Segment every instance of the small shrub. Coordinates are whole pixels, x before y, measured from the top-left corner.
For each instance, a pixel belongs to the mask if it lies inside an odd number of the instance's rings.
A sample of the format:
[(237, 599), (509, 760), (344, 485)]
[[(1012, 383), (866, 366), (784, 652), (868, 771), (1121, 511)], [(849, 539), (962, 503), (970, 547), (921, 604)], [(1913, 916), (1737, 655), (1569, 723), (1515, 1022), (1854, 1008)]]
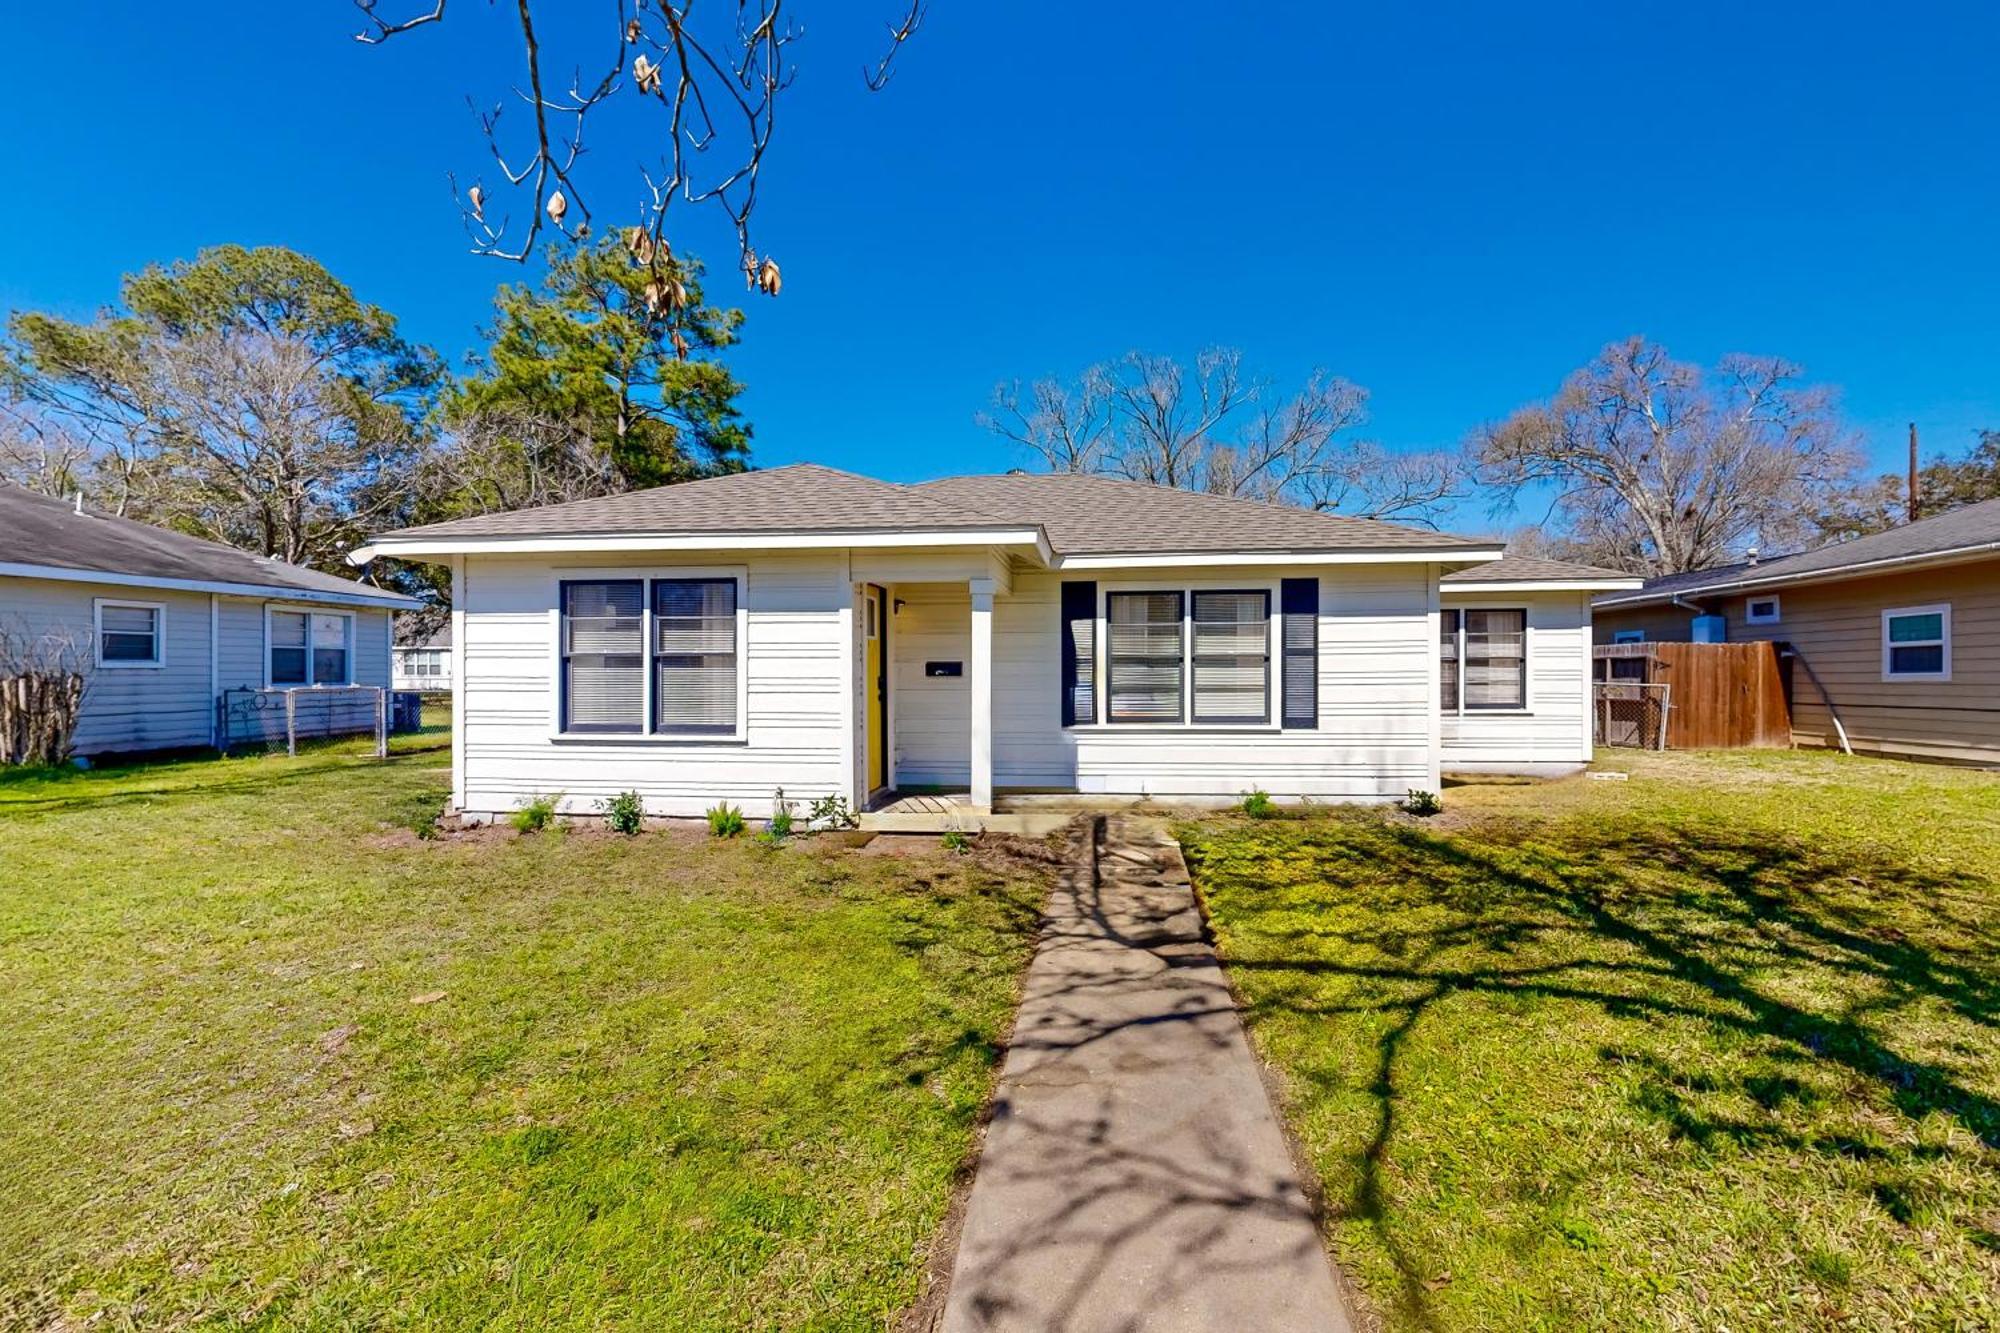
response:
[(1254, 789), (1244, 796), (1240, 807), (1243, 813), (1253, 818), (1266, 819), (1275, 817), (1279, 810), (1268, 793), (1261, 789)]
[(972, 846), (970, 838), (961, 830), (954, 829), (946, 831), (942, 836), (941, 843), (944, 850), (960, 855), (969, 853)]
[(628, 836), (637, 835), (641, 830), (644, 814), (643, 801), (637, 792), (628, 790), (598, 803), (605, 816), (608, 827), (617, 832)]
[(844, 796), (837, 794), (831, 794), (810, 801), (807, 827), (814, 830), (839, 830), (857, 827), (858, 823)]
[(793, 824), (792, 803), (785, 798), (782, 786), (775, 790), (772, 805), (772, 814), (767, 824), (767, 831), (772, 841), (782, 841), (791, 835)]
[(510, 818), (513, 828), (524, 834), (542, 831), (554, 823), (563, 794), (557, 793), (550, 795), (535, 795), (527, 799)]
[(734, 838), (745, 830), (745, 821), (741, 809), (723, 801), (705, 812), (711, 836), (722, 838)]
[(1409, 789), (1407, 796), (1402, 804), (1404, 809), (1414, 815), (1425, 817), (1433, 816), (1441, 812), (1443, 808), (1441, 798), (1438, 793), (1424, 789)]

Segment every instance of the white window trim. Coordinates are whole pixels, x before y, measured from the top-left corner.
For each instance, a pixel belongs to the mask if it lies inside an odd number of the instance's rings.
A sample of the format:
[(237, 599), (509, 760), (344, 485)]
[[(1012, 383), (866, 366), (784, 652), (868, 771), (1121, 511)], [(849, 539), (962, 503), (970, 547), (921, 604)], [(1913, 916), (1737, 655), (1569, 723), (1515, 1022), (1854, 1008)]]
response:
[[(550, 674), (548, 737), (568, 747), (582, 745), (613, 747), (632, 745), (660, 745), (684, 747), (746, 744), (748, 737), (748, 566), (653, 566), (644, 567), (556, 568), (548, 585)], [(731, 732), (657, 733), (653, 731), (654, 685), (652, 677), (653, 618), (651, 582), (656, 579), (726, 579), (736, 583), (737, 700), (735, 729)], [(640, 733), (572, 732), (563, 731), (562, 626), (562, 587), (563, 583), (634, 579), (642, 583), (641, 625), (645, 678), (642, 693)]]
[[(306, 603), (267, 602), (263, 606), (262, 681), (264, 689), (297, 690), (352, 688), (355, 682), (356, 652), (356, 613), (350, 610)], [(346, 678), (338, 684), (315, 682), (304, 684), (275, 684), (271, 675), (271, 654), (272, 648), (271, 617), (274, 612), (308, 615), (307, 660), (307, 675), (313, 675), (313, 647), (310, 617), (316, 615), (340, 616), (345, 620)]]
[[(1064, 728), (1065, 732), (1088, 734), (1126, 734), (1156, 732), (1197, 733), (1282, 733), (1282, 708), (1277, 697), (1281, 579), (1260, 578), (1159, 579), (1100, 583), (1097, 592), (1093, 686), (1098, 721)], [(1261, 723), (1197, 723), (1191, 720), (1194, 703), (1193, 670), (1193, 593), (1200, 591), (1261, 591), (1267, 595), (1266, 642), (1266, 720)], [(1109, 720), (1109, 680), (1111, 655), (1108, 628), (1108, 603), (1112, 593), (1149, 593), (1181, 594), (1182, 704), (1180, 720), (1171, 722), (1113, 722)]]
[[(1781, 609), (1780, 598), (1777, 594), (1763, 595), (1752, 594), (1745, 599), (1744, 623), (1751, 625), (1771, 625), (1781, 623)], [(1768, 601), (1772, 610), (1768, 616), (1759, 616), (1755, 610), (1757, 605)]]
[[(1920, 606), (1886, 609), (1881, 614), (1881, 668), (1883, 682), (1949, 682), (1952, 678), (1952, 619), (1950, 602)], [(1936, 614), (1941, 618), (1941, 639), (1891, 644), (1890, 623), (1896, 617)], [(1937, 672), (1892, 672), (1893, 647), (1919, 647), (1933, 645), (1941, 646), (1942, 669)]]
[[(1457, 614), (1456, 650), (1457, 672), (1457, 695), (1453, 709), (1443, 709), (1441, 699), (1438, 704), (1443, 715), (1461, 718), (1497, 717), (1520, 717), (1533, 715), (1533, 674), (1532, 670), (1534, 629), (1533, 608), (1524, 604), (1502, 604), (1498, 605), (1455, 605), (1441, 609)], [(1523, 619), (1522, 669), (1522, 703), (1516, 707), (1467, 709), (1464, 703), (1466, 676), (1465, 663), (1466, 617), (1470, 612), (1521, 612)], [(1432, 651), (1441, 653), (1441, 638)]]
[[(115, 598), (98, 598), (93, 600), (93, 633), (95, 664), (98, 669), (137, 669), (156, 670), (165, 667), (165, 629), (166, 607), (162, 603)], [(146, 660), (106, 660), (103, 654), (104, 634), (102, 623), (102, 612), (107, 607), (147, 609), (154, 613), (154, 657)]]

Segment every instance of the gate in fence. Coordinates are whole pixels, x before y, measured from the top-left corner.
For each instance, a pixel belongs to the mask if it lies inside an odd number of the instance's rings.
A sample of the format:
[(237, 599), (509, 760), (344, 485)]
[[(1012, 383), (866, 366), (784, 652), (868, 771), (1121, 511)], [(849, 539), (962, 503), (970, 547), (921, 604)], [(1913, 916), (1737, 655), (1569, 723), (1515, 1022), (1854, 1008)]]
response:
[(1593, 702), (1599, 743), (1661, 749), (1781, 747), (1792, 743), (1786, 688), (1772, 643), (1760, 642), (1718, 644), (1667, 642), (1600, 645), (1593, 650)]
[(1593, 709), (1596, 745), (1665, 750), (1671, 704), (1671, 686), (1665, 683), (1634, 681), (1596, 682), (1593, 687)]

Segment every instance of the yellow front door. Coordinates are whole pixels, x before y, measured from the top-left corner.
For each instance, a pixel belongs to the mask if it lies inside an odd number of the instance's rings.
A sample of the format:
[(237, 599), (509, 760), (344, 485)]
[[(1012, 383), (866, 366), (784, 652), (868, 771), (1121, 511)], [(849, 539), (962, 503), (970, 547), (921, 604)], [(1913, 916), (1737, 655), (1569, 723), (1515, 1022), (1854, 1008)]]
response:
[(864, 606), (865, 630), (864, 674), (866, 705), (867, 760), (868, 786), (871, 792), (887, 784), (886, 715), (886, 681), (884, 651), (887, 606), (884, 589), (869, 584), (865, 589)]

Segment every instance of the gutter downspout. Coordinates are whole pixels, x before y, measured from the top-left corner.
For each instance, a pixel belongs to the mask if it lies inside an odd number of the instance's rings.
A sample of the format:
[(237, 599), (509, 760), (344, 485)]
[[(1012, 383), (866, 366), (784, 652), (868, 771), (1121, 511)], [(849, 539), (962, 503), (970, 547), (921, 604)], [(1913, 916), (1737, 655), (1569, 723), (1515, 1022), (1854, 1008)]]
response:
[(1843, 752), (1851, 757), (1854, 753), (1846, 731), (1831, 697), (1804, 654), (1797, 649), (1795, 644), (1788, 642), (1784, 645), (1784, 651), (1801, 665), (1816, 690), (1820, 693), (1836, 732)]

